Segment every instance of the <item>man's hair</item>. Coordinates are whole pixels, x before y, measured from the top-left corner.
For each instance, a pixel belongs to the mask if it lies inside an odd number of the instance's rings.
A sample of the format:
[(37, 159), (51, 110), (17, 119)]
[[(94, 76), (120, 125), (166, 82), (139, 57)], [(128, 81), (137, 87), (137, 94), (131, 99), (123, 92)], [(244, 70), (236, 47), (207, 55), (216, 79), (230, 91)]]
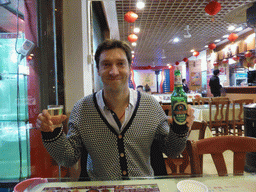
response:
[(139, 88), (142, 88), (143, 90), (143, 85), (139, 85), (138, 84), (137, 89)]
[(131, 66), (132, 58), (131, 49), (129, 45), (126, 42), (118, 40), (112, 39), (108, 39), (104, 41), (98, 46), (98, 47), (95, 53), (95, 57), (96, 65), (97, 69), (99, 69), (99, 62), (101, 53), (106, 50), (112, 50), (110, 49), (120, 48), (125, 51), (129, 66), (129, 67)]
[(184, 83), (186, 80), (187, 79), (182, 79), (182, 83)]
[(213, 71), (213, 73), (215, 76), (219, 74), (220, 70), (219, 72), (219, 69), (217, 69)]

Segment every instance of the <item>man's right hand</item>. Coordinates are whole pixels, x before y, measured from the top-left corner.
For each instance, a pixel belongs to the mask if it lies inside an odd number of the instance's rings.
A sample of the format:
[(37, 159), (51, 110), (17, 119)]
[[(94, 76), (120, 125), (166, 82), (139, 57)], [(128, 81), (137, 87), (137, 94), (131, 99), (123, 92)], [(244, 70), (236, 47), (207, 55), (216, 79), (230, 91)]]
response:
[(56, 127), (57, 129), (57, 127), (53, 125), (56, 125), (61, 124), (67, 117), (66, 115), (62, 115), (52, 116), (48, 113), (48, 110), (43, 110), (38, 116), (36, 124), (37, 129), (44, 132), (53, 132)]

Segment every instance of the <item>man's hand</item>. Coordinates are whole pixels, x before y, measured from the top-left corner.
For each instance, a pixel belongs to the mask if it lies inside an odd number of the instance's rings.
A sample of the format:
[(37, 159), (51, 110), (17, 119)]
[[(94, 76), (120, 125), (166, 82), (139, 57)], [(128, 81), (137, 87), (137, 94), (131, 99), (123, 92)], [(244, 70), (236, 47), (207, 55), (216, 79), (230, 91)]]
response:
[(55, 125), (61, 124), (67, 117), (66, 115), (62, 115), (52, 116), (48, 113), (48, 110), (43, 110), (38, 116), (36, 126), (40, 131), (47, 132), (53, 132), (56, 127)]
[[(193, 122), (195, 118), (194, 113), (194, 109), (190, 106), (192, 105), (188, 105), (187, 114), (186, 122), (187, 122), (186, 124), (189, 128), (189, 133), (191, 129), (191, 128), (193, 124)], [(172, 116), (167, 116), (168, 121), (171, 125), (173, 123), (173, 119)], [(170, 112), (169, 114), (171, 114)]]

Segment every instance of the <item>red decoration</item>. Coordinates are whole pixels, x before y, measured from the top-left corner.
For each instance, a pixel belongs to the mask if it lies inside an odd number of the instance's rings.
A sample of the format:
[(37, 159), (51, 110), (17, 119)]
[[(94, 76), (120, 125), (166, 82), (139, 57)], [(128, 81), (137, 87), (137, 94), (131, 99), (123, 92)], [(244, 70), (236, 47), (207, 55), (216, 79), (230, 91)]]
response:
[(183, 60), (185, 62), (189, 61), (187, 60), (189, 59), (185, 57)]
[(227, 59), (223, 59), (222, 63), (225, 64), (229, 63), (228, 62), (228, 60)]
[(238, 56), (234, 56), (232, 59), (235, 61), (238, 61), (240, 58)]
[(200, 53), (198, 51), (194, 51), (193, 54), (193, 56), (197, 57), (197, 55), (198, 57)]
[(236, 40), (238, 37), (238, 35), (234, 33), (231, 33), (228, 38), (228, 40), (232, 42)]
[(246, 52), (245, 55), (246, 58), (250, 58), (254, 55), (250, 52)]
[(207, 4), (205, 8), (205, 12), (209, 14), (210, 15), (216, 15), (221, 9), (221, 4), (215, 1), (211, 1), (211, 2)]
[(179, 65), (179, 62), (177, 61), (176, 60), (175, 65)]
[(220, 64), (217, 62), (216, 62), (212, 65), (217, 66)]
[(30, 54), (27, 58), (27, 60), (32, 60), (32, 56)]
[(216, 48), (216, 44), (212, 43), (208, 45), (208, 48), (212, 50)]
[(136, 42), (138, 38), (138, 36), (134, 34), (130, 34), (128, 37), (128, 41), (131, 42)]
[(128, 23), (132, 23), (136, 21), (138, 17), (139, 16), (135, 13), (131, 11), (130, 11), (126, 13), (124, 17), (124, 20), (128, 22)]

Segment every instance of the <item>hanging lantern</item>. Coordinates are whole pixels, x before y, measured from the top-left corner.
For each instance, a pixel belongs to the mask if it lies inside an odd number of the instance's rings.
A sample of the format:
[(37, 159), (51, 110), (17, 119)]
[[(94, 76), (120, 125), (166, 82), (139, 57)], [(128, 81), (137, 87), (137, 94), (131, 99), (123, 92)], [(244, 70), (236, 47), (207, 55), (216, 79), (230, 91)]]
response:
[(30, 54), (27, 58), (28, 61), (29, 59), (29, 61), (33, 59), (31, 55)]
[(188, 62), (188, 58), (185, 57), (183, 60), (185, 63)]
[[(205, 8), (205, 12), (212, 16), (216, 15), (221, 9), (221, 4), (216, 1), (212, 1), (208, 3)], [(213, 16), (212, 21), (214, 21), (214, 17)]]
[(245, 53), (245, 57), (248, 58), (250, 58), (254, 55), (252, 53), (248, 51), (248, 52)]
[(177, 61), (176, 60), (175, 65), (179, 65), (179, 62)]
[(128, 41), (131, 42), (136, 42), (138, 38), (138, 36), (134, 34), (130, 34), (128, 37)]
[(200, 53), (198, 51), (194, 51), (193, 54), (193, 56), (197, 57), (197, 55), (198, 57)]
[(238, 61), (240, 58), (238, 56), (234, 56), (232, 59), (235, 61)]
[(229, 41), (234, 42), (238, 37), (238, 35), (234, 33), (231, 33), (228, 38)]
[(208, 47), (211, 51), (212, 50), (216, 48), (216, 44), (212, 43), (208, 45)]
[(213, 64), (214, 68), (214, 69), (218, 69), (219, 65), (219, 64), (220, 63), (216, 62)]
[(128, 22), (128, 23), (132, 23), (136, 21), (138, 17), (139, 16), (135, 13), (131, 11), (130, 11), (126, 13), (124, 17), (124, 20)]

